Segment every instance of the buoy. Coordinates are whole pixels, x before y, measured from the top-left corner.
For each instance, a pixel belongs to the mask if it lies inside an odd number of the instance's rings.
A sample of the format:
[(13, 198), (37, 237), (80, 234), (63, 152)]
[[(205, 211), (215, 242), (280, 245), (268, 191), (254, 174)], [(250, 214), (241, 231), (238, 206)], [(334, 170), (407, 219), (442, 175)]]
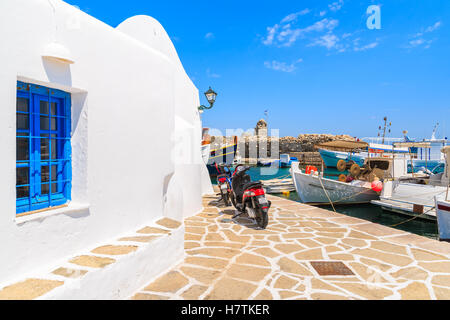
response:
[(318, 169), (314, 166), (310, 166), (310, 165), (306, 167), (305, 172), (308, 175), (314, 172), (318, 172)]
[(283, 191), (282, 195), (283, 193), (283, 196), (288, 197), (290, 196), (290, 191)]
[(341, 161), (340, 159), (337, 163), (337, 167), (338, 171), (342, 172), (345, 171), (347, 166), (346, 161), (341, 159)]
[(372, 182), (371, 187), (373, 191), (377, 192), (381, 192), (383, 189), (383, 184), (380, 180), (376, 180)]
[(350, 169), (350, 172), (353, 177), (358, 177), (361, 171), (361, 169), (359, 165), (355, 163), (355, 164), (352, 165)]
[(346, 182), (347, 176), (344, 174), (342, 174), (340, 175), (338, 180), (341, 182)]

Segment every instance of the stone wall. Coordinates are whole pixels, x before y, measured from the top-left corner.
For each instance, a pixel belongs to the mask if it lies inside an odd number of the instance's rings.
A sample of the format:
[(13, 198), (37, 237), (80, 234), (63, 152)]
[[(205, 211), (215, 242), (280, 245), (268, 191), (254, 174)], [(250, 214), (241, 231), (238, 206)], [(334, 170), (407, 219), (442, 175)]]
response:
[[(289, 153), (287, 154), (302, 152), (314, 152), (318, 151), (313, 147), (320, 143), (338, 140), (346, 140), (348, 141), (355, 140), (353, 137), (346, 135), (314, 134), (303, 134), (298, 137), (281, 137), (278, 141), (280, 154)], [(238, 139), (240, 153), (242, 157), (249, 155), (250, 144), (254, 144), (258, 145), (258, 138), (255, 136), (246, 136)], [(233, 137), (212, 137), (212, 149), (215, 149), (221, 146), (224, 146), (224, 143), (229, 144), (233, 143)], [(273, 138), (269, 137), (266, 140), (263, 136), (259, 138), (260, 143), (259, 147), (266, 147), (268, 150), (268, 156), (271, 156), (270, 152), (272, 145)]]
[[(321, 161), (320, 155), (314, 147), (317, 144), (331, 141), (340, 140), (354, 141), (356, 139), (348, 135), (314, 134), (302, 134), (297, 137), (282, 137), (278, 139), (279, 149), (279, 154), (288, 154), (292, 157), (297, 157), (301, 163), (319, 165)], [(277, 154), (272, 154), (272, 143), (274, 139), (270, 137), (259, 137), (259, 146), (258, 143), (258, 137), (254, 136), (245, 136), (238, 139), (238, 152), (241, 157), (245, 159), (252, 158), (266, 158), (266, 152), (262, 148), (267, 149), (267, 158), (276, 158)], [(216, 149), (227, 144), (233, 144), (233, 137), (212, 137), (212, 144), (211, 149)], [(256, 152), (250, 153), (250, 145), (257, 146)]]

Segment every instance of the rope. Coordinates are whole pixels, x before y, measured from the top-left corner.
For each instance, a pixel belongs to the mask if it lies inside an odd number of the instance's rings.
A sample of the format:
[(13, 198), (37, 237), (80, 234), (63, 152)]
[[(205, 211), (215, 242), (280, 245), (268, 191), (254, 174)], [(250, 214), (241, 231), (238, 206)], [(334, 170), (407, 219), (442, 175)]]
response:
[(412, 218), (397, 224), (392, 225), (389, 227), (396, 227), (398, 226), (414, 220), (422, 216), (423, 216), (428, 213), (435, 209), (437, 207), (434, 207), (429, 210), (423, 213)]
[(337, 212), (332, 201), (331, 200), (322, 182), (322, 180), (320, 176), (318, 177), (324, 192), (328, 199), (335, 213), (337, 213)]

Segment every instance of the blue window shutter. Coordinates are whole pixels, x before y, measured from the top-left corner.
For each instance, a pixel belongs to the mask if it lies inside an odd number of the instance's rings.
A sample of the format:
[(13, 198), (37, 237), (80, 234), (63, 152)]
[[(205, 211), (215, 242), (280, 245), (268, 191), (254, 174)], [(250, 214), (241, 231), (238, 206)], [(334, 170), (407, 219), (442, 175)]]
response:
[[(27, 99), (29, 108), (29, 123), (28, 130), (17, 129), (17, 138), (23, 142), (24, 138), (28, 139), (28, 151), (29, 157), (28, 162), (21, 159), (16, 160), (17, 175), (25, 173), (23, 168), (28, 168), (28, 184), (24, 185), (17, 184), (17, 204), (16, 213), (19, 214), (66, 204), (71, 198), (71, 145), (70, 141), (71, 123), (71, 97), (69, 93), (63, 91), (26, 83), (17, 82), (17, 98)], [(27, 187), (28, 189), (28, 197), (19, 197)], [(24, 110), (17, 110), (18, 115)], [(41, 111), (41, 102), (44, 107)]]

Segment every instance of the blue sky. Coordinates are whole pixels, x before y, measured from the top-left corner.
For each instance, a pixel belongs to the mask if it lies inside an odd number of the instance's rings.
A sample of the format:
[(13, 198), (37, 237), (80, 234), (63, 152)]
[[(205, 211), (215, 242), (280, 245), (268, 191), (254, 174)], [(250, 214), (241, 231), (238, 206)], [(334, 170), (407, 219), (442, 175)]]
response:
[[(264, 111), (269, 109), (269, 128), (280, 129), (281, 136), (296, 136), (302, 133), (319, 133), (348, 134), (359, 137), (376, 136), (384, 115), (392, 122), (392, 137), (402, 137), (402, 130), (407, 130), (412, 138), (429, 138), (434, 125), (439, 121), (438, 137), (450, 136), (450, 0), (400, 0), (380, 1), (364, 0), (228, 1), (182, 1), (158, 0), (98, 1), (77, 0), (68, 2), (79, 6), (82, 10), (114, 27), (130, 16), (144, 14), (152, 16), (161, 22), (172, 39), (187, 73), (202, 93), (212, 86), (219, 94), (215, 107), (202, 115), (204, 126), (224, 130), (228, 128), (252, 129), (258, 120), (264, 117)], [(379, 5), (381, 9), (381, 29), (369, 29), (366, 24), (369, 15), (365, 12), (370, 5)]]

